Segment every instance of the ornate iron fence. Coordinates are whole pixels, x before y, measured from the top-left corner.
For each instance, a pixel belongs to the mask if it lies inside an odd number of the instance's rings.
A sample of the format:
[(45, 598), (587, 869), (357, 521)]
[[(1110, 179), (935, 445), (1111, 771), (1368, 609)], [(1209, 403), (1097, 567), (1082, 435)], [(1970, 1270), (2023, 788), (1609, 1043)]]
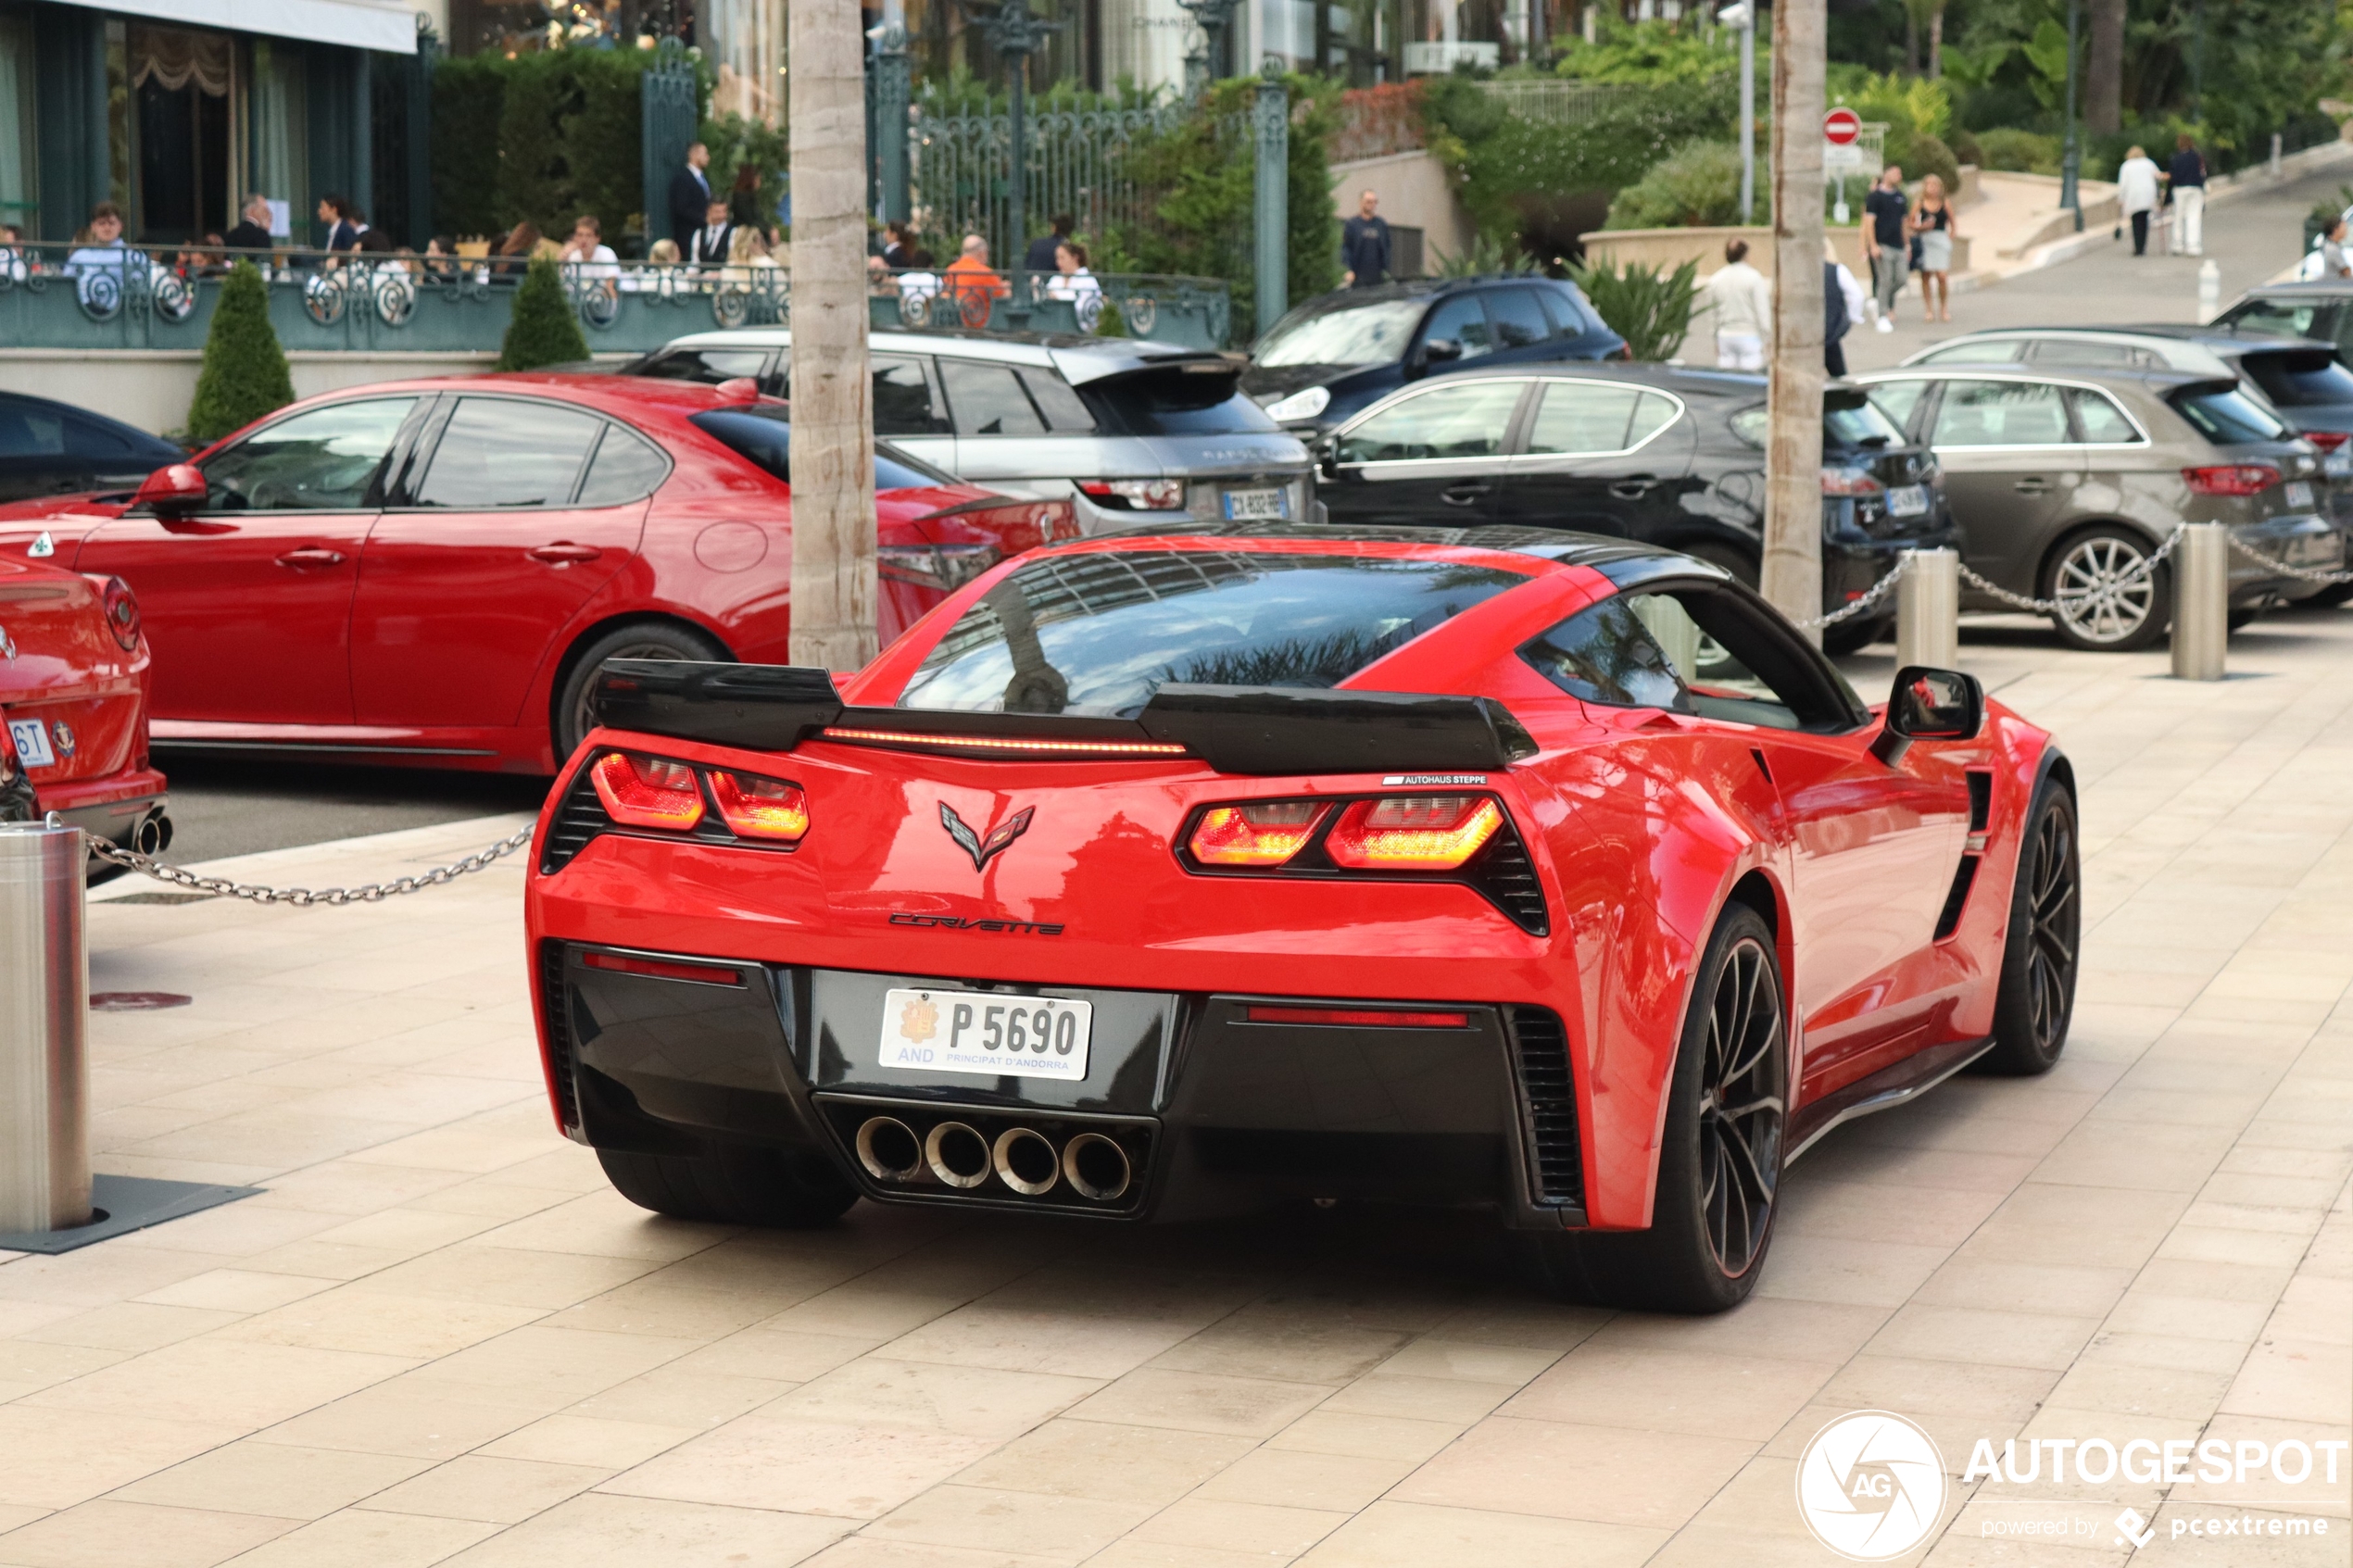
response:
[[(269, 312), (280, 343), (288, 351), (488, 353), (500, 347), (520, 278), (484, 258), (330, 258), (314, 252), (253, 253), (269, 270)], [(72, 266), (66, 245), (0, 247), (0, 345), (14, 349), (199, 350), (205, 345), (225, 269), (212, 262), (175, 268), (135, 249)], [(1048, 275), (1013, 273), (971, 295), (924, 273), (875, 282), (872, 322), (882, 331), (940, 327), (1093, 332), (1104, 326), (1103, 301), (1114, 302), (1130, 335), (1202, 347), (1226, 343), (1229, 307), (1225, 283), (1212, 279), (1108, 275), (1073, 285)], [(790, 274), (774, 267), (671, 268), (625, 266), (567, 268), (566, 286), (592, 353), (646, 352), (692, 332), (789, 321)]]

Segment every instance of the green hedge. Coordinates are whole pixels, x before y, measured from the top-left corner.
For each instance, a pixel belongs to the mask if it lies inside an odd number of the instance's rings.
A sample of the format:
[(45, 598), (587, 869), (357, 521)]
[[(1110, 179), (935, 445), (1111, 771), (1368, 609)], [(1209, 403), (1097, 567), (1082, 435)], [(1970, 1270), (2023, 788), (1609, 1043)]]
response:
[(200, 372), (188, 419), (187, 433), (192, 440), (208, 444), (296, 401), (288, 364), (270, 320), (266, 282), (250, 260), (239, 259), (223, 283), (210, 322)]
[(500, 234), (525, 218), (560, 239), (577, 215), (595, 213), (608, 243), (617, 244), (649, 199), (642, 193), (640, 75), (655, 59), (651, 51), (569, 49), (526, 53), (510, 58), (491, 53), (438, 61), (434, 76), (432, 162), (435, 196), (435, 232), (459, 235)]

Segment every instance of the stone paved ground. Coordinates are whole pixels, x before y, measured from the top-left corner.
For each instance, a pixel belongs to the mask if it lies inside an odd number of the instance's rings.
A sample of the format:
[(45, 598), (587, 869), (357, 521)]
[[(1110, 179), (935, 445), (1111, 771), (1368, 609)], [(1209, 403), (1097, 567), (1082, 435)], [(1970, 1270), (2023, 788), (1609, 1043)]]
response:
[[(1935, 1435), (1955, 1480), (1931, 1562), (2095, 1565), (2124, 1559), (2111, 1521), (2126, 1503), (2154, 1520), (2160, 1564), (2343, 1564), (2353, 1559), (2353, 1467), (2300, 1486), (1996, 1486), (1957, 1479), (1977, 1437), (2346, 1439), (2353, 1398), (2353, 613), (2274, 617), (2233, 642), (2233, 679), (2196, 686), (2161, 679), (2166, 656), (2070, 656), (2016, 624), (1972, 627), (1965, 660), (2065, 742), (2083, 783), (2090, 928), (2074, 1041), (2057, 1072), (2032, 1083), (1962, 1077), (1919, 1105), (1842, 1128), (1793, 1172), (1767, 1281), (1742, 1310), (1705, 1321), (1568, 1310), (1516, 1291), (1476, 1224), (1345, 1210), (1171, 1230), (1088, 1229), (860, 1207), (830, 1232), (761, 1235), (654, 1220), (609, 1194), (590, 1156), (555, 1136), (541, 1101), (522, 975), (515, 866), (385, 907), (309, 910), (103, 902), (93, 910), (93, 987), (190, 992), (189, 1008), (94, 1017), (102, 1170), (263, 1185), (262, 1196), (57, 1258), (0, 1255), (0, 1564), (120, 1568), (821, 1564), (824, 1568), (1207, 1568), (1827, 1563), (1792, 1502), (1794, 1458), (1823, 1422), (1861, 1406), (1902, 1411)], [(338, 882), (438, 861), (503, 833), (503, 819), (255, 858), (254, 879)], [(2321, 1515), (2326, 1536), (2172, 1539), (2173, 1522), (2241, 1515)], [(2056, 1519), (2068, 1545), (1987, 1533)]]

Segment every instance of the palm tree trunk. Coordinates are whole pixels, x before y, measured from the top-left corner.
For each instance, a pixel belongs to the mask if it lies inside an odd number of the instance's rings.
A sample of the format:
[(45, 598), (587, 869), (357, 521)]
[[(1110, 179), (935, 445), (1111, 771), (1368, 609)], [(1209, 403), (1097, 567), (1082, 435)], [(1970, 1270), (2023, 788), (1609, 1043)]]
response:
[[(1826, 0), (1780, 0), (1773, 11), (1771, 140), (1773, 258), (1770, 379), (1768, 399), (1767, 500), (1761, 584), (1763, 596), (1793, 621), (1821, 615), (1821, 409), (1825, 381), (1824, 230), (1821, 122), (1825, 108)], [(1818, 644), (1818, 630), (1806, 634)]]
[(1942, 78), (1941, 52), (1945, 6), (1939, 0), (1931, 14), (1929, 39), (1929, 49), (1926, 74), (1931, 79)]
[(2085, 127), (2094, 134), (2120, 131), (2121, 67), (2126, 19), (2126, 0), (2090, 0), (2088, 14), (2089, 33), (2085, 80)]
[(788, 19), (790, 175), (793, 262), (789, 298), (792, 488), (789, 656), (795, 664), (854, 671), (876, 653), (876, 534), (865, 272), (863, 57), (860, 11), (855, 0), (791, 0)]

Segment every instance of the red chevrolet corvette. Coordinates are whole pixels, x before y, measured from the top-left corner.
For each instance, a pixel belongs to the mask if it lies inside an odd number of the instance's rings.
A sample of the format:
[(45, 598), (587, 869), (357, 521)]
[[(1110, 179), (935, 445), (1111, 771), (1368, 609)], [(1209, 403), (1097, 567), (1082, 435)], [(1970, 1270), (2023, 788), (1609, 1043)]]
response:
[[(585, 694), (610, 658), (782, 659), (787, 644), (790, 525), (785, 408), (743, 383), (726, 386), (552, 373), (447, 378), (371, 385), (305, 400), (152, 477), (138, 490), (0, 506), (0, 554), (120, 576), (140, 595), (156, 653), (153, 730), (157, 743), (552, 773), (585, 729)], [(884, 446), (876, 459), (884, 634), (891, 636), (988, 564), (1078, 530), (1068, 504), (996, 496)]]
[(0, 559), (0, 822), (34, 820), (54, 811), (96, 838), (151, 852), (170, 843), (165, 779), (149, 764), (146, 707), (149, 659), (137, 600), (120, 580), (94, 580), (37, 563)]
[(557, 1119), (635, 1202), (673, 1215), (786, 1224), (829, 1220), (859, 1198), (1133, 1220), (1196, 1217), (1280, 1198), (1389, 1199), (1494, 1210), (1539, 1282), (1582, 1298), (1703, 1311), (1741, 1300), (1759, 1274), (1784, 1166), (1841, 1120), (1903, 1102), (1966, 1066), (2033, 1074), (2063, 1048), (2076, 976), (2079, 873), (2072, 772), (2051, 741), (1956, 671), (1906, 669), (1884, 712), (1867, 707), (1803, 636), (1719, 568), (1654, 547), (1557, 532), (1236, 525), (1091, 538), (1004, 564), (964, 588), (839, 690), (822, 671), (623, 663), (600, 678), (594, 731), (541, 817), (526, 916), (547, 1072)]

